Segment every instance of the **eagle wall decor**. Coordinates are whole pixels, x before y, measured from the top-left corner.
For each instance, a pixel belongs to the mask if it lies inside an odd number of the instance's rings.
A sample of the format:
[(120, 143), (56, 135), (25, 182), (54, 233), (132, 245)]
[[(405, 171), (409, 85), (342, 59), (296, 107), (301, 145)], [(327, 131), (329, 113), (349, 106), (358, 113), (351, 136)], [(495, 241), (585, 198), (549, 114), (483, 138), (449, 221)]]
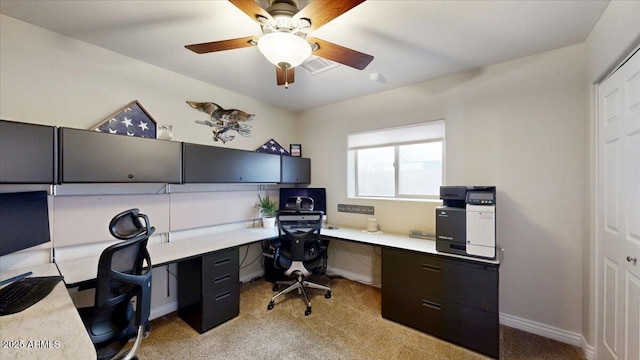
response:
[(243, 122), (254, 120), (255, 115), (236, 109), (225, 109), (213, 102), (205, 102), (185, 101), (192, 107), (210, 115), (210, 120), (196, 120), (195, 123), (209, 126), (214, 128), (213, 133), (213, 140), (225, 143), (234, 139), (234, 135), (225, 134), (229, 131), (236, 131), (240, 136), (249, 137), (251, 134), (251, 125), (243, 124)]

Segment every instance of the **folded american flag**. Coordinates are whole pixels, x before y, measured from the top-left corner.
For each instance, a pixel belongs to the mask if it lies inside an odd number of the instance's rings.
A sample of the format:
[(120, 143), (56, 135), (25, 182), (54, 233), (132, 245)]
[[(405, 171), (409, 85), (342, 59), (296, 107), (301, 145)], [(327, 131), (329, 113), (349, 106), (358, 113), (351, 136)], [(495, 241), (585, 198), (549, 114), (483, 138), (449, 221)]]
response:
[(283, 155), (290, 155), (290, 153), (281, 146), (278, 142), (273, 139), (271, 139), (265, 143), (257, 149), (254, 151), (261, 153), (265, 153)]
[(123, 108), (93, 128), (94, 131), (147, 138), (156, 138), (156, 123), (138, 102), (135, 101), (128, 104)]

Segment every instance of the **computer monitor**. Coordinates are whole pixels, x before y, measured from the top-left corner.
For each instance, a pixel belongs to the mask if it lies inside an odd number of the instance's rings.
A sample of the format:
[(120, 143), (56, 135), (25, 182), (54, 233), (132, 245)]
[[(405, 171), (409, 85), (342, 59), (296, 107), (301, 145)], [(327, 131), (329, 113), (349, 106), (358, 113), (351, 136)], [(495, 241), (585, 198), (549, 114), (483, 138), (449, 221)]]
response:
[(50, 241), (49, 222), (47, 195), (46, 191), (6, 193), (0, 194), (0, 256), (2, 256), (45, 243)]
[(322, 211), (326, 214), (326, 188), (280, 188), (279, 201), (279, 210), (285, 210), (286, 199), (290, 197), (296, 197), (300, 196), (309, 197), (314, 200), (314, 211)]

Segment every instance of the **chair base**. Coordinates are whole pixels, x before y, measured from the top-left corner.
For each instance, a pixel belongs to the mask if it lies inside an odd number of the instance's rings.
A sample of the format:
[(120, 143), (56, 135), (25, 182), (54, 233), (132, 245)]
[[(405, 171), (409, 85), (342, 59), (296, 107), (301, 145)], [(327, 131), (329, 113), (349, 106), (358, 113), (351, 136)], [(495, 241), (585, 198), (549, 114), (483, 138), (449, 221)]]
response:
[(268, 310), (272, 310), (275, 304), (275, 299), (280, 296), (296, 290), (304, 296), (307, 306), (305, 312), (305, 316), (310, 315), (312, 311), (311, 302), (309, 297), (305, 288), (310, 288), (322, 290), (326, 290), (325, 298), (331, 298), (331, 290), (329, 287), (322, 285), (303, 280), (302, 274), (298, 274), (297, 280), (288, 282), (278, 281), (274, 284), (273, 288), (274, 292), (278, 290), (279, 284), (288, 285), (288, 287), (283, 290), (272, 297), (267, 307)]

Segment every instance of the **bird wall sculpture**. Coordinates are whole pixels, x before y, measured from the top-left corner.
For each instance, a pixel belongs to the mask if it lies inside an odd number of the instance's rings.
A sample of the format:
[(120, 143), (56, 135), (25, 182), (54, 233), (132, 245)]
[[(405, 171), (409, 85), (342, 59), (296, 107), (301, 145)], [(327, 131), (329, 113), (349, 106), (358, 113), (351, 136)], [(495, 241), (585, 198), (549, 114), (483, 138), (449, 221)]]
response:
[(209, 126), (214, 128), (213, 133), (213, 140), (225, 143), (234, 139), (236, 136), (227, 134), (228, 131), (236, 131), (240, 136), (249, 137), (251, 134), (251, 125), (243, 124), (241, 122), (252, 121), (256, 116), (237, 109), (225, 109), (213, 102), (204, 102), (186, 101), (191, 107), (208, 114), (211, 118), (208, 120), (196, 120), (195, 123)]

